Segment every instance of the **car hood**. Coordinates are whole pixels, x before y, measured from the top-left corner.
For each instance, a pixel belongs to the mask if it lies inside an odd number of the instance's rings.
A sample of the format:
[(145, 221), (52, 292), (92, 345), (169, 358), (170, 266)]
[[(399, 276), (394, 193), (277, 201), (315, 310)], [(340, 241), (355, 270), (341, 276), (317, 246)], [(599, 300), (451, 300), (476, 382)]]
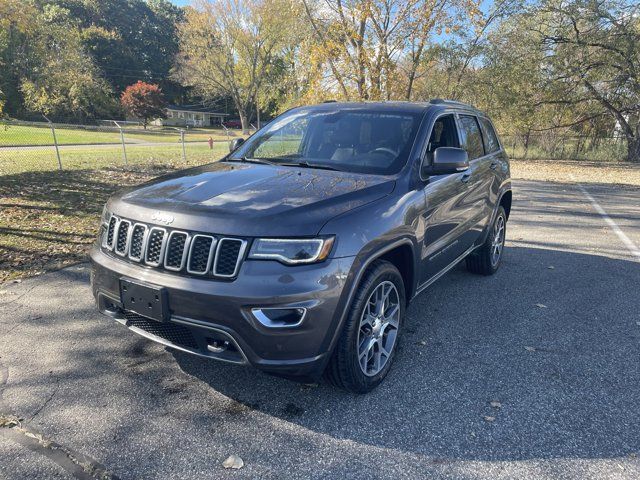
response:
[(374, 201), (392, 192), (396, 181), (388, 177), (315, 169), (229, 162), (219, 162), (209, 165), (175, 173), (121, 192), (110, 200), (108, 209), (118, 215), (145, 223), (164, 225), (173, 228), (237, 236), (284, 236), (315, 235), (328, 220), (344, 212)]

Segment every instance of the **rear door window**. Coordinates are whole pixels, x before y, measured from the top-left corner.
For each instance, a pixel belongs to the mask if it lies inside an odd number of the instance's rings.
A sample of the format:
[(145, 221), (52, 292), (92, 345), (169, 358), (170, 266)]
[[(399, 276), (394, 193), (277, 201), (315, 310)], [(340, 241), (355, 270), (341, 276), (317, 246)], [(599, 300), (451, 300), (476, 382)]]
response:
[(493, 153), (499, 151), (501, 147), (500, 146), (496, 133), (490, 121), (486, 118), (479, 118), (479, 120), (483, 130), (485, 143), (485, 146), (487, 153)]
[(476, 117), (471, 115), (460, 115), (459, 118), (461, 130), (462, 142), (462, 146), (468, 153), (470, 161), (471, 160), (481, 157), (485, 154), (483, 141), (481, 131)]

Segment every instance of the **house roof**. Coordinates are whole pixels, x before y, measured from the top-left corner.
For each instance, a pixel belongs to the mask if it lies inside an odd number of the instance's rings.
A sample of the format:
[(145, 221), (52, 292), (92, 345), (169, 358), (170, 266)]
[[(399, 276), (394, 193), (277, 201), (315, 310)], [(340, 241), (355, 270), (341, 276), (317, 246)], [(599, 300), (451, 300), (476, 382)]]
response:
[(202, 106), (194, 105), (196, 106), (188, 105), (181, 106), (175, 105), (168, 105), (166, 110), (194, 113), (204, 113), (219, 116), (227, 116), (230, 114), (211, 111), (209, 108)]

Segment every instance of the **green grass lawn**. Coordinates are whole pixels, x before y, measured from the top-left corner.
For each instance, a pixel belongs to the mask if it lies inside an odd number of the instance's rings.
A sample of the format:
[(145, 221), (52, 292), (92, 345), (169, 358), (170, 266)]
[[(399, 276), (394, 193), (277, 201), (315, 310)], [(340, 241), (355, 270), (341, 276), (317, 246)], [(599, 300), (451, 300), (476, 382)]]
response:
[[(228, 152), (228, 146), (226, 142), (215, 142), (211, 151), (206, 143), (190, 144), (185, 144), (186, 162), (182, 157), (182, 146), (173, 144), (160, 146), (126, 145), (128, 166), (145, 165), (160, 165), (176, 167), (197, 165), (213, 161), (218, 159)], [(63, 170), (94, 169), (109, 167), (121, 168), (125, 166), (121, 145), (115, 144), (111, 147), (61, 147), (60, 151)], [(0, 149), (0, 175), (6, 175), (32, 171), (50, 171), (59, 169), (54, 147), (39, 147), (31, 149)]]
[[(53, 138), (51, 130), (47, 127), (16, 125), (11, 125), (4, 123), (0, 123), (0, 147), (7, 146), (24, 146), (53, 145)], [(56, 136), (59, 145), (74, 145), (97, 144), (121, 143), (120, 133), (116, 131), (87, 129), (56, 128)], [(179, 131), (168, 129), (159, 130), (127, 129), (124, 134), (126, 143), (137, 143), (141, 142), (158, 143), (171, 143), (180, 141)], [(208, 131), (186, 131), (185, 136), (185, 142), (206, 142), (210, 136), (216, 142), (228, 140), (227, 136), (221, 129)], [(242, 136), (242, 132), (238, 130), (231, 131), (232, 138)]]

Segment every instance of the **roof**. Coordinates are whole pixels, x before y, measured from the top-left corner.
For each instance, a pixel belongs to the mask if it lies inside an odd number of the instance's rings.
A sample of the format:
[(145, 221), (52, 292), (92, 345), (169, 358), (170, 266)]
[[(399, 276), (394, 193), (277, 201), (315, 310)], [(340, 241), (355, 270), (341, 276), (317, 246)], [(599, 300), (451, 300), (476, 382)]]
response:
[(219, 116), (227, 116), (230, 114), (211, 111), (210, 108), (202, 106), (195, 105), (186, 105), (182, 106), (174, 105), (169, 105), (166, 107), (168, 111), (169, 110), (186, 112), (195, 113), (204, 113)]
[(456, 101), (439, 99), (434, 99), (422, 102), (416, 101), (375, 101), (353, 102), (345, 102), (327, 101), (320, 104), (305, 106), (320, 110), (334, 110), (337, 108), (360, 109), (365, 110), (373, 109), (377, 110), (414, 112), (416, 113), (423, 112), (428, 108), (432, 108), (437, 107), (441, 108), (454, 107), (470, 111), (479, 112), (476, 108), (471, 105)]

